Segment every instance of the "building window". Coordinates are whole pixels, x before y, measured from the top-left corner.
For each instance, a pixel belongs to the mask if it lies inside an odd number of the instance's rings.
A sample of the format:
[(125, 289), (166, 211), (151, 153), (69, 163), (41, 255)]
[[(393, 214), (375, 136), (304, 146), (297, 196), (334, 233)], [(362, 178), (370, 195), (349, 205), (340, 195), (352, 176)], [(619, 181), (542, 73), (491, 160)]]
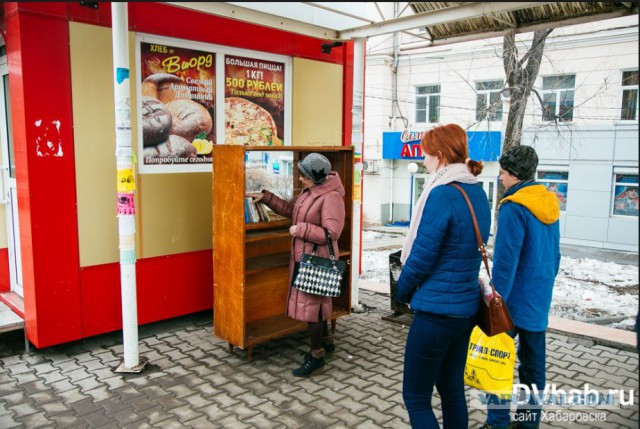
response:
[(569, 175), (568, 171), (549, 170), (547, 171), (538, 171), (537, 175), (539, 183), (543, 185), (551, 192), (555, 194), (558, 199), (561, 211), (565, 211), (567, 202), (568, 192), (568, 181)]
[(612, 209), (612, 215), (631, 216), (637, 217), (639, 213), (638, 184), (638, 173), (632, 174), (621, 173), (615, 172), (614, 195)]
[(638, 83), (638, 70), (633, 71), (626, 71), (622, 73), (622, 98), (621, 115), (620, 119), (625, 120), (638, 120), (638, 102), (639, 98)]
[(416, 87), (416, 123), (435, 123), (439, 122), (440, 98), (440, 85), (432, 85), (428, 86), (420, 86)]
[(572, 121), (573, 117), (574, 97), (575, 79), (575, 75), (563, 75), (561, 76), (553, 76), (543, 77), (543, 88), (542, 92), (543, 104), (543, 120), (550, 121), (560, 121), (567, 122)]
[(503, 105), (501, 94), (501, 92), (504, 86), (502, 81), (492, 81), (476, 82), (476, 92), (477, 96), (476, 101), (476, 120), (481, 121), (486, 119), (490, 121), (502, 121)]

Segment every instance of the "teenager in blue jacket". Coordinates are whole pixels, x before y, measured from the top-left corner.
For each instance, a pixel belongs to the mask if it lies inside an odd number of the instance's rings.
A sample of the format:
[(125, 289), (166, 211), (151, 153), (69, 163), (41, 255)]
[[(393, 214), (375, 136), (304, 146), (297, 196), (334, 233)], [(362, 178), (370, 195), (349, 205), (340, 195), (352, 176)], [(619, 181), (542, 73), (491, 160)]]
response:
[[(560, 265), (559, 203), (556, 195), (534, 181), (538, 160), (535, 150), (528, 146), (515, 146), (503, 154), (499, 160), (501, 169), (500, 178), (507, 190), (500, 204), (493, 258), (492, 279), (496, 290), (506, 302), (516, 329), (509, 333), (512, 337), (518, 336), (519, 382), (528, 386), (533, 392), (532, 384), (542, 393), (545, 386), (546, 341), (545, 337), (554, 283)], [(513, 417), (511, 424), (509, 407), (488, 407), (488, 414), (483, 429), (538, 428), (542, 406), (533, 404), (519, 406)], [(489, 404), (511, 404), (498, 401), (494, 396)]]
[(478, 279), (481, 258), (468, 205), (459, 190), (447, 184), (455, 182), (465, 190), (474, 208), (483, 240), (488, 239), (491, 217), (487, 195), (478, 184), (477, 176), (482, 170), (484, 164), (469, 159), (466, 132), (454, 123), (434, 128), (424, 134), (421, 144), (429, 177), (415, 208), (401, 257), (403, 266), (396, 290), (396, 300), (402, 304), (409, 303), (415, 315), (406, 341), (403, 384), (403, 398), (413, 428), (439, 428), (431, 403), (434, 385), (440, 394), (445, 428), (468, 428), (468, 412), (464, 388), (464, 371), (470, 334), (477, 321), (481, 297)]

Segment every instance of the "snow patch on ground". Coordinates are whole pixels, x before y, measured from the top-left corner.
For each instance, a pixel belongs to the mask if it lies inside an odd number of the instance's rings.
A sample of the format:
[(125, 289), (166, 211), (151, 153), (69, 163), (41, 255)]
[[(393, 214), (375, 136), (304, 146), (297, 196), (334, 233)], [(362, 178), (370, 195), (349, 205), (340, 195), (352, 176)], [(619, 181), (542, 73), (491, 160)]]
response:
[[(633, 330), (638, 309), (639, 277), (639, 268), (634, 265), (625, 265), (585, 258), (574, 258), (563, 256), (554, 288), (553, 298), (550, 315), (585, 322), (598, 324), (618, 329)], [(389, 285), (389, 254), (401, 249), (401, 245), (397, 245), (392, 248), (387, 247), (383, 250), (363, 250), (362, 257), (363, 272), (360, 278), (374, 281)], [(381, 241), (401, 237), (397, 235), (363, 230), (363, 242)], [(480, 276), (487, 278), (486, 274)]]

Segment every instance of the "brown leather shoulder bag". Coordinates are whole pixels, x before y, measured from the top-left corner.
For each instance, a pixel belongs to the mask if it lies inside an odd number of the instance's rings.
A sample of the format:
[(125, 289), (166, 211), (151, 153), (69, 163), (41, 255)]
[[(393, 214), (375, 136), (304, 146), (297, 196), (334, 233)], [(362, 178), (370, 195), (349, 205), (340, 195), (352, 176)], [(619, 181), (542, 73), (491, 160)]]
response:
[(482, 239), (474, 209), (465, 191), (458, 185), (454, 183), (449, 184), (461, 192), (469, 208), (471, 215), (478, 244), (478, 248), (481, 254), (484, 265), (487, 272), (492, 292), (491, 298), (485, 298), (483, 289), (480, 284), (480, 292), (482, 299), (478, 325), (485, 334), (490, 337), (508, 331), (513, 330), (514, 326), (509, 312), (505, 302), (495, 289), (491, 278), (491, 274), (489, 268), (485, 245)]

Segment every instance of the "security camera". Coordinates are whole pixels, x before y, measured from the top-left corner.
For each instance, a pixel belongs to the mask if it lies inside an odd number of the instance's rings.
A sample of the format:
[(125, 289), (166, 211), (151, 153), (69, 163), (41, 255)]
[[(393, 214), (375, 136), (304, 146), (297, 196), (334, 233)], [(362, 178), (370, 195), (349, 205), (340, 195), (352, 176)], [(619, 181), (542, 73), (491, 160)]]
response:
[(341, 46), (344, 44), (341, 42), (335, 42), (333, 43), (322, 43), (321, 48), (322, 53), (329, 54), (331, 53), (332, 49), (332, 48)]

